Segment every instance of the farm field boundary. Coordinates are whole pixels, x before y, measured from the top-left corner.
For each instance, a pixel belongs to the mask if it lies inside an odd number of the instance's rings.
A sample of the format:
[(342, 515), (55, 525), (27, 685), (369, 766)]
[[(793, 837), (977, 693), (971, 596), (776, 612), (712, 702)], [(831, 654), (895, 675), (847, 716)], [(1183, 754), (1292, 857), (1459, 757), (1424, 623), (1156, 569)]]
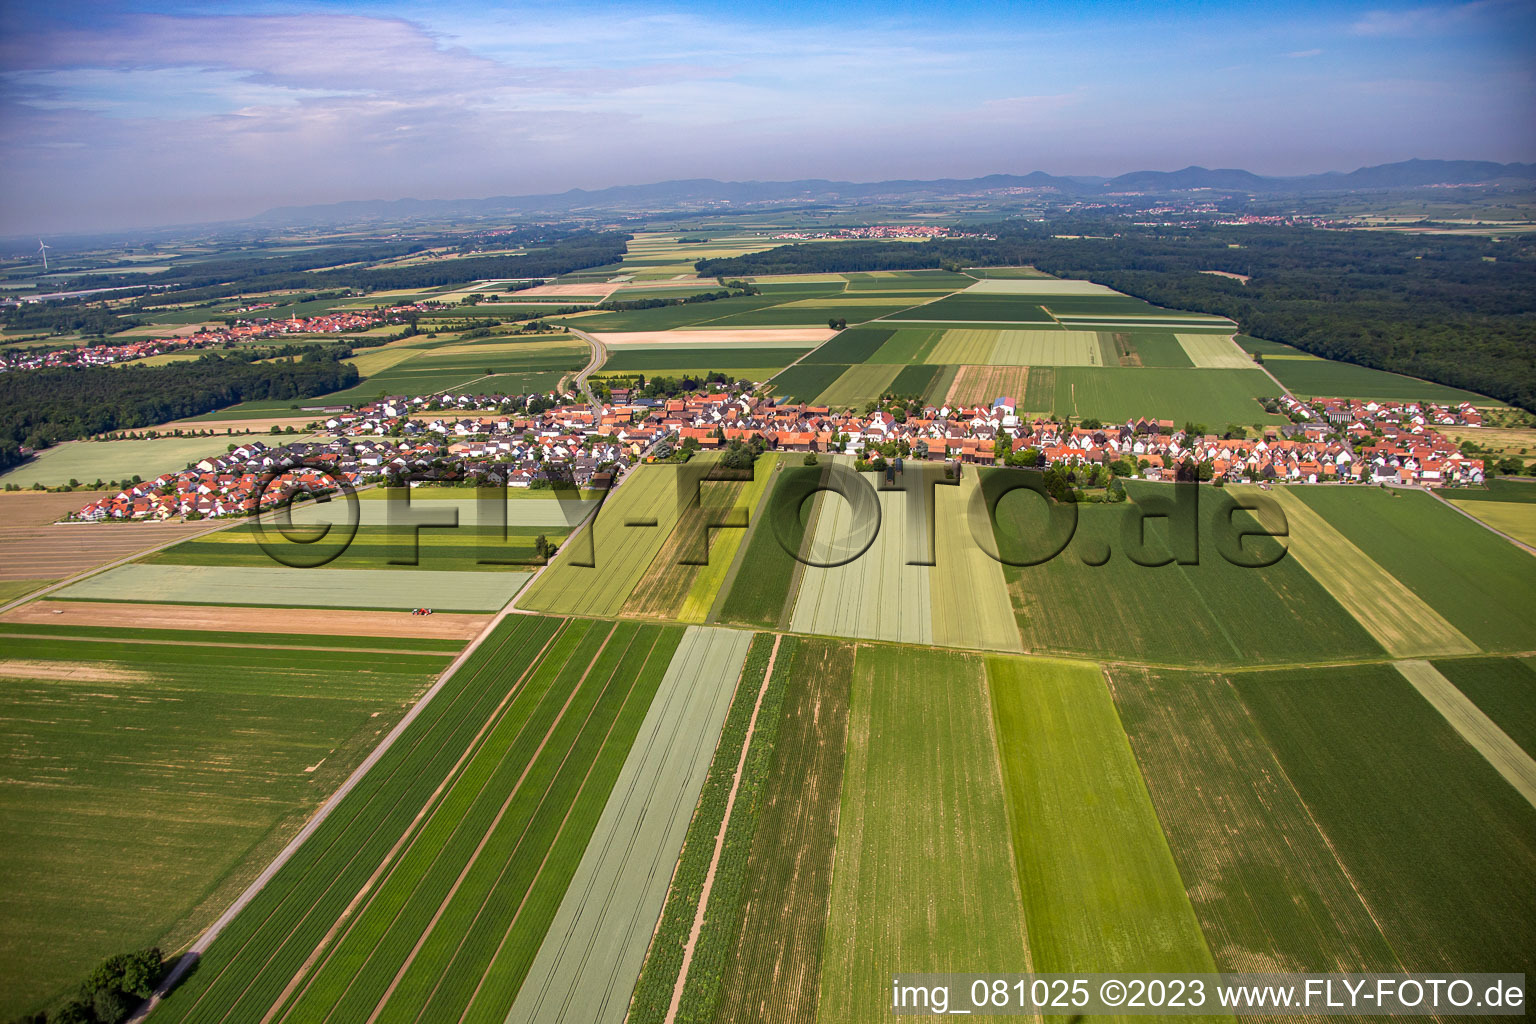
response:
[(1396, 663), (1397, 669), (1470, 745), (1476, 749), (1529, 803), (1536, 807), (1536, 761), (1528, 754), (1485, 713), (1432, 665), (1423, 660), (1407, 660)]
[[(1419, 655), (1478, 653), (1477, 646), (1416, 594), (1366, 555), (1313, 509), (1283, 488), (1269, 492), (1282, 508), (1289, 522), (1288, 552), (1395, 658)], [(1234, 493), (1252, 493), (1245, 488), (1234, 488)]]

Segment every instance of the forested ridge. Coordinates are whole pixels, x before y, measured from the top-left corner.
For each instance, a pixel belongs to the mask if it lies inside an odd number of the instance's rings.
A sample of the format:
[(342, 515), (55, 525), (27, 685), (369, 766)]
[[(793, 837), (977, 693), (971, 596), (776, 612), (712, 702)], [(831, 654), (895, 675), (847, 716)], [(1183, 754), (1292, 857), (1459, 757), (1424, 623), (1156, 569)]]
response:
[(21, 461), (20, 447), (41, 448), (56, 442), (116, 430), (146, 427), (208, 412), (244, 401), (297, 399), (326, 394), (356, 385), (360, 377), (355, 366), (338, 360), (350, 351), (340, 346), (334, 353), (313, 349), (300, 358), (258, 363), (239, 354), (204, 356), (196, 360), (154, 367), (134, 366), (63, 367), (0, 374), (0, 470)]
[[(938, 239), (921, 244), (872, 242), (801, 244), (737, 258), (704, 260), (696, 264), (701, 274), (729, 276), (1027, 264), (1059, 276), (1092, 280), (1165, 307), (1230, 316), (1249, 334), (1290, 344), (1317, 355), (1414, 376), (1474, 391), (1536, 411), (1536, 242), (1456, 236), (1412, 236), (1379, 232), (1260, 226), (1145, 227), (1116, 222), (1057, 222), (1047, 225), (1003, 224), (981, 227), (998, 240)], [(1202, 271), (1222, 271), (1250, 276), (1248, 284)]]

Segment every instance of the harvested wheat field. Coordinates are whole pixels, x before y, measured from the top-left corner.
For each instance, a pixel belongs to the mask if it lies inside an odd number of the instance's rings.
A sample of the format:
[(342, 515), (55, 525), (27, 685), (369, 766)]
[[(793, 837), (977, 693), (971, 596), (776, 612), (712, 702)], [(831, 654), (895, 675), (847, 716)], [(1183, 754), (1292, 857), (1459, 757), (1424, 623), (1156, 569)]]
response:
[(510, 294), (519, 299), (535, 296), (601, 296), (606, 297), (621, 287), (620, 283), (605, 283), (589, 282), (587, 283), (553, 284), (536, 286), (532, 288), (522, 289)]
[(331, 636), (335, 635), (456, 639), (472, 639), (490, 622), (491, 615), (438, 613), (428, 616), (415, 616), (406, 611), (358, 611), (334, 609), (281, 609), (245, 607), (55, 601), (43, 599), (26, 604), (0, 616), (0, 622), (9, 623), (220, 631)]
[(822, 344), (837, 332), (824, 328), (714, 329), (705, 328), (695, 329), (682, 328), (674, 331), (608, 332), (593, 333), (604, 346), (612, 348), (659, 345), (673, 347), (683, 344), (691, 345), (740, 346), (764, 345), (813, 347)]
[[(210, 529), (208, 523), (83, 523), (55, 525), (48, 519), (16, 522), (7, 511), (20, 504), (15, 497), (8, 496), (0, 502), (0, 547), (0, 580), (35, 580), (64, 578), (157, 546), (193, 537)], [(45, 497), (73, 499), (70, 508), (77, 508), (89, 500), (89, 495), (76, 492)], [(35, 515), (43, 515), (41, 501)]]
[(988, 404), (1000, 397), (1011, 397), (1017, 404), (1022, 404), (1030, 371), (1028, 366), (961, 365), (945, 398), (945, 404), (954, 407), (968, 407), (980, 404)]

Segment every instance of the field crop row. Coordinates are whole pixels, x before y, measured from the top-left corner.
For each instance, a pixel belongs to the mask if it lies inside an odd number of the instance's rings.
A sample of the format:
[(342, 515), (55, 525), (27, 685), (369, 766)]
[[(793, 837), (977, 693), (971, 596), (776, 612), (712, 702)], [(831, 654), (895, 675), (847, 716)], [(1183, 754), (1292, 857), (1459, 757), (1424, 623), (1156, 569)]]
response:
[(510, 1024), (539, 1021), (590, 1024), (622, 1024), (645, 953), (666, 896), (669, 882), (752, 638), (751, 633), (691, 625), (673, 657), (552, 923), (505, 1020)]
[(754, 743), (748, 768), (753, 785), (760, 786), (758, 799), (726, 839), (736, 857), (739, 844), (748, 844), (744, 874), (734, 885), (739, 911), (710, 919), (711, 945), (723, 958), (716, 1003), (704, 997), (712, 979), (691, 980), (685, 995), (692, 1020), (725, 1022), (750, 1019), (777, 1024), (814, 1024), (838, 822), (846, 746), (848, 703), (855, 648), (843, 642), (784, 638), (763, 715), (770, 715), (768, 699), (778, 701), (772, 718), (758, 718), (763, 744)]
[[(637, 1024), (658, 1024), (666, 1019), (673, 997), (721, 829), (726, 825), (725, 816), (741, 755), (776, 638), (760, 633), (753, 638), (726, 720), (687, 832), (657, 929), (646, 955), (629, 1012), (629, 1020)], [(752, 745), (771, 747), (776, 715), (760, 718)], [(753, 811), (754, 796), (743, 791), (732, 811), (732, 828)], [(715, 918), (727, 888), (715, 881), (706, 910)], [(764, 709), (770, 706), (770, 696), (764, 693)]]
[(174, 1019), (223, 1020), (263, 1019), (500, 1020), (505, 1016), (570, 880), (680, 639), (679, 630), (648, 626), (559, 621), (521, 616), (509, 619), (211, 948), (200, 968), (160, 1011)]
[(845, 1022), (887, 1020), (892, 972), (1019, 971), (1027, 961), (1023, 908), (1012, 862), (1009, 822), (993, 736), (981, 658), (952, 652), (871, 646), (859, 649), (853, 666), (846, 755), (830, 896), (822, 954), (818, 1019)]

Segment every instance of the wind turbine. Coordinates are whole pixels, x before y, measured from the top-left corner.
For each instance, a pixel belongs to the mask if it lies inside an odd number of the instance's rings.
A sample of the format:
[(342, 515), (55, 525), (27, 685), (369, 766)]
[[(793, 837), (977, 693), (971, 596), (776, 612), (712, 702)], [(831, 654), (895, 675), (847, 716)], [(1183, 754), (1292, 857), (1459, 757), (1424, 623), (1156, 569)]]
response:
[(39, 241), (39, 251), (42, 257), (45, 273), (48, 269), (48, 266), (46, 254), (46, 250), (51, 247), (46, 245), (40, 238)]

